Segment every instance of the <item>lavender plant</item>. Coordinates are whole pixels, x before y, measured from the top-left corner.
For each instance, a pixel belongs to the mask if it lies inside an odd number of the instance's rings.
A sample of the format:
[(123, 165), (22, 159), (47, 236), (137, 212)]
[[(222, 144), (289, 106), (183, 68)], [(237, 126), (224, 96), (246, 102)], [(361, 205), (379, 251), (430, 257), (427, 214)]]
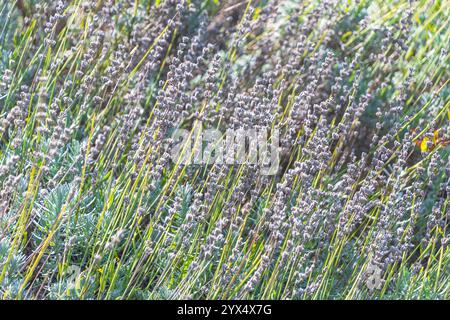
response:
[[(449, 235), (450, 199), (449, 1), (343, 1), (252, 0), (246, 1), (178, 0), (5, 0), (0, 3), (0, 290), (1, 299), (449, 299), (450, 263)], [(222, 132), (253, 129), (279, 132), (278, 170), (269, 176), (252, 161), (194, 161), (198, 153), (181, 148), (181, 156), (173, 158), (173, 150), (179, 145), (172, 132), (183, 129), (190, 141), (202, 151), (201, 130), (212, 129)], [(237, 138), (248, 152), (246, 137)]]

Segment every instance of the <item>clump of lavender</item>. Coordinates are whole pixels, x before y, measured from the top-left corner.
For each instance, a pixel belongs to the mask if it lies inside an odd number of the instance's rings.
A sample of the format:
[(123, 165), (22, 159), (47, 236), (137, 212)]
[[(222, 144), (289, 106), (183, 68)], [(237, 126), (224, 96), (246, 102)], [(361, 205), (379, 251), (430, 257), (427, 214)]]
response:
[[(450, 137), (448, 34), (443, 26), (447, 23), (446, 6), (441, 2), (388, 1), (344, 2), (331, 0), (305, 3), (296, 1), (211, 1), (207, 0), (73, 1), (24, 0), (0, 3), (0, 71), (0, 296), (9, 299), (189, 299), (449, 299)], [(187, 151), (175, 160), (171, 155), (178, 142), (170, 135), (179, 128), (185, 130), (195, 146), (200, 130), (214, 129), (218, 132), (253, 129), (279, 132), (279, 169), (269, 176), (247, 158), (242, 164), (226, 158), (219, 161), (187, 163), (181, 159), (200, 159), (199, 153)]]

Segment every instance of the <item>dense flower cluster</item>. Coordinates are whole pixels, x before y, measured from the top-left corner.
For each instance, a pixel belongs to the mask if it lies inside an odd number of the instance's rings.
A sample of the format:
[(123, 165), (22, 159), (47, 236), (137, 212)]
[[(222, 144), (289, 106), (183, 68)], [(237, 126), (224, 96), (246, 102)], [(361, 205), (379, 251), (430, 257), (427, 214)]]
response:
[[(15, 0), (0, 3), (0, 297), (7, 299), (151, 299), (182, 298), (237, 299), (450, 298), (450, 268), (449, 230), (450, 208), (450, 132), (448, 28), (448, 3), (437, 1), (324, 1), (100, 0)], [(182, 129), (195, 135), (200, 126), (226, 131), (253, 128), (279, 132), (280, 165), (275, 175), (263, 175), (259, 166), (251, 163), (188, 163), (172, 160), (173, 130)], [(372, 285), (375, 267), (380, 278)]]

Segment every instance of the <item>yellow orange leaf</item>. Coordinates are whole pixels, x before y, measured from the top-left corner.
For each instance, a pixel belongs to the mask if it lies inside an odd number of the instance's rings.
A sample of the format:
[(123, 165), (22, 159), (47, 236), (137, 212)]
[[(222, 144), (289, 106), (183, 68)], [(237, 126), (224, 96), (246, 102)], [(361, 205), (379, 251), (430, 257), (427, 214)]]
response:
[(433, 144), (434, 144), (436, 145), (438, 141), (439, 135), (439, 129), (434, 131), (433, 140)]
[(257, 20), (261, 11), (261, 7), (260, 9), (259, 7), (255, 9), (254, 12), (253, 16), (253, 20)]
[(425, 137), (422, 141), (420, 147), (421, 151), (424, 152), (428, 151), (427, 143), (429, 139), (427, 138), (429, 137)]

